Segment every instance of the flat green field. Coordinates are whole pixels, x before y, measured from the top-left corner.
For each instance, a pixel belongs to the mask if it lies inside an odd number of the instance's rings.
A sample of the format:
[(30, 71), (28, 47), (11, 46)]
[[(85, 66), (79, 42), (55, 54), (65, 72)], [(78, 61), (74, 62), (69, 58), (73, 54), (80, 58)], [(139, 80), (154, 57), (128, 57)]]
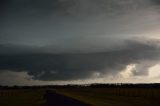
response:
[(44, 91), (42, 90), (0, 90), (0, 106), (41, 106), (43, 102), (43, 95)]
[[(63, 88), (51, 89), (51, 88), (48, 90), (53, 90), (55, 93), (55, 91), (60, 94), (76, 99), (88, 104), (90, 104), (93, 106), (160, 106), (160, 99), (159, 101), (160, 95), (160, 89), (142, 88)], [(24, 89), (18, 90), (0, 90), (0, 106), (42, 106), (45, 102), (45, 100), (44, 95), (47, 89)], [(52, 100), (55, 102), (57, 101)]]
[(72, 89), (69, 88), (65, 89), (58, 89), (56, 90), (57, 92), (62, 94), (79, 100), (92, 105), (95, 106), (160, 106), (160, 99), (159, 101), (160, 95), (160, 89), (146, 89), (138, 88), (140, 89), (132, 88), (119, 88), (121, 89), (113, 88), (114, 89), (110, 88), (76, 88)]

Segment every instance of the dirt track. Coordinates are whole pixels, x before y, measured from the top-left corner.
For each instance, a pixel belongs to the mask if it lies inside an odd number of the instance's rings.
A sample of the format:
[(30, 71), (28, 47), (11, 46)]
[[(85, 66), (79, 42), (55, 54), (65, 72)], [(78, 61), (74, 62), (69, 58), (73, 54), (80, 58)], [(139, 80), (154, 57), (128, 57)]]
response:
[(48, 90), (46, 90), (46, 92), (44, 96), (44, 97), (46, 100), (45, 106), (92, 106), (87, 104), (86, 104), (74, 99), (61, 95), (56, 93), (56, 92)]

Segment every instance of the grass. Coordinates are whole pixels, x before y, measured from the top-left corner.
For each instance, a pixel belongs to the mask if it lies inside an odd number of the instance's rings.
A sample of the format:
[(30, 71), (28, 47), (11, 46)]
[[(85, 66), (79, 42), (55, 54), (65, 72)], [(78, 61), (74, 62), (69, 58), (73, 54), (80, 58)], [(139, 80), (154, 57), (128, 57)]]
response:
[[(142, 88), (137, 89), (135, 88), (89, 88), (85, 87), (87, 88), (58, 88), (53, 90), (56, 91), (56, 92), (66, 96), (71, 97), (75, 99), (79, 100), (85, 103), (90, 104), (93, 106), (160, 106), (160, 100), (159, 102), (160, 94), (160, 89)], [(25, 89), (27, 90), (22, 89), (18, 90), (19, 89), (15, 90), (0, 90), (0, 106), (42, 106), (42, 103), (43, 105), (45, 101), (43, 97), (45, 89)]]
[(4, 91), (0, 91), (0, 106), (41, 106), (43, 102), (43, 92), (44, 94), (43, 90), (2, 90)]
[(160, 106), (159, 98), (160, 96), (160, 89), (137, 89), (133, 88), (131, 89), (123, 88), (119, 89), (97, 88), (75, 88), (73, 89), (57, 89), (56, 91), (61, 94), (71, 97), (84, 102), (90, 104), (94, 106), (130, 106)]

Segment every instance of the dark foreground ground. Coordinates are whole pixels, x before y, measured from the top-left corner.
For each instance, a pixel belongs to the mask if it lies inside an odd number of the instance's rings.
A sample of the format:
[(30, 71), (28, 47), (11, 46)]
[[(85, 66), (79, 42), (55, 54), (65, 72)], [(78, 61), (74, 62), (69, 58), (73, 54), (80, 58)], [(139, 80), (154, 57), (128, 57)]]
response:
[(46, 90), (46, 92), (44, 96), (44, 97), (46, 100), (45, 106), (92, 106), (87, 104), (86, 104), (79, 101), (65, 96), (58, 94), (55, 92), (50, 90)]
[(113, 85), (109, 85), (79, 86), (58, 86), (32, 87), (10, 87), (4, 88), (6, 87), (1, 87), (0, 92), (0, 106), (160, 106), (160, 85), (154, 84), (150, 84), (148, 85), (125, 85), (121, 86)]
[(71, 97), (84, 102), (92, 105), (93, 106), (160, 106), (160, 89), (150, 88), (69, 88), (65, 89), (56, 89), (57, 92), (61, 94), (66, 96)]

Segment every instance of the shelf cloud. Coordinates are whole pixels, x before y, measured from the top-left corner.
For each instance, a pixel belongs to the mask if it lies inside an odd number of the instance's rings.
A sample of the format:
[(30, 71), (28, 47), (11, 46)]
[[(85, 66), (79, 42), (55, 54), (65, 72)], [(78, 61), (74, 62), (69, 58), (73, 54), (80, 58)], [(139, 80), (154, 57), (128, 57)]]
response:
[(44, 84), (45, 83), (40, 81), (70, 81), (83, 80), (95, 78), (105, 78), (111, 76), (115, 76), (121, 73), (126, 74), (126, 67), (135, 66), (130, 72), (132, 76), (146, 78), (143, 76), (149, 76), (150, 68), (159, 64), (160, 44), (160, 30), (159, 32), (160, 24), (160, 4), (159, 0), (0, 0), (0, 69), (0, 73), (7, 73), (2, 75), (4, 79), (8, 76), (8, 69), (13, 74), (23, 73), (28, 77), (32, 76), (32, 80), (37, 80)]

